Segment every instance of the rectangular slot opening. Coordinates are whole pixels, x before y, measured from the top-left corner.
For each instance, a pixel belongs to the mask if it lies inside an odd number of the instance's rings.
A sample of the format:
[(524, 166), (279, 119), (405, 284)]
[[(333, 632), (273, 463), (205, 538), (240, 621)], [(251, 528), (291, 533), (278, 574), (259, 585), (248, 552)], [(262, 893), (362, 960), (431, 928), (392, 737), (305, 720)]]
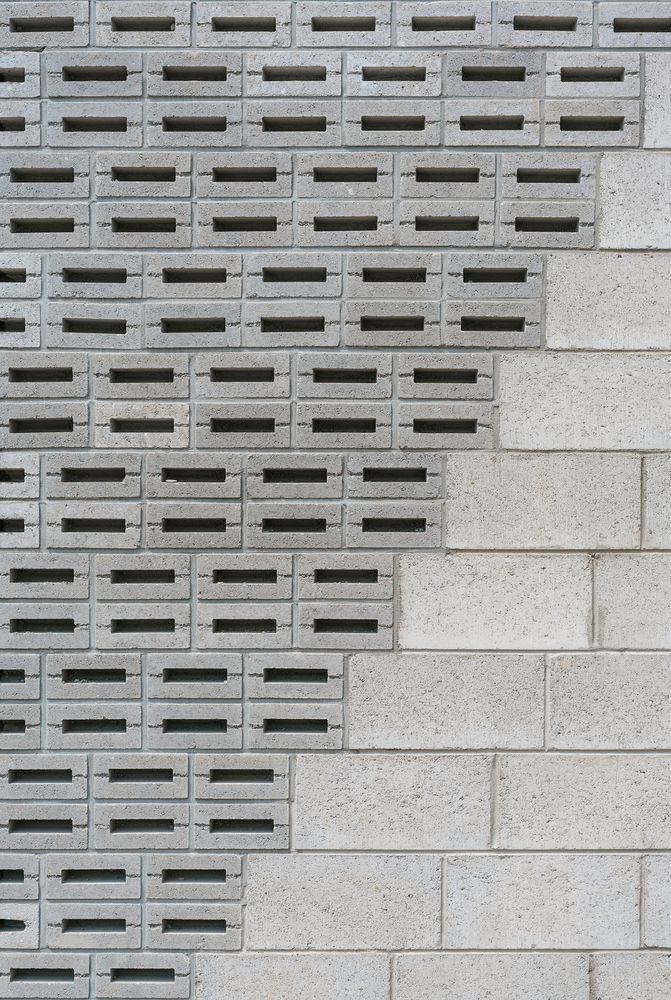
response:
[(227, 129), (227, 120), (225, 116), (214, 116), (210, 117), (200, 116), (164, 116), (162, 119), (162, 131), (170, 133), (181, 132), (191, 133), (204, 132), (225, 132)]
[(479, 168), (445, 168), (417, 167), (415, 171), (415, 179), (416, 183), (429, 183), (433, 184), (440, 183), (453, 183), (457, 184), (466, 183), (478, 183), (480, 176), (480, 172)]
[(0, 330), (4, 333), (20, 333), (25, 332), (26, 326), (25, 320), (21, 318), (7, 318), (5, 319), (0, 319)]
[(109, 268), (105, 269), (97, 268), (80, 268), (64, 267), (62, 271), (62, 279), (64, 283), (127, 283), (128, 274), (126, 268)]
[(124, 569), (116, 570), (112, 569), (110, 573), (110, 580), (111, 584), (125, 585), (158, 584), (174, 584), (176, 576), (174, 569), (140, 569), (136, 570)]
[(32, 784), (51, 783), (67, 784), (72, 783), (73, 777), (72, 770), (67, 768), (55, 768), (51, 769), (47, 768), (40, 769), (34, 768), (9, 768), (7, 774), (7, 779), (9, 784), (17, 784), (28, 783)]
[(273, 834), (275, 822), (271, 819), (257, 818), (215, 818), (210, 820), (209, 825), (210, 833), (266, 834)]
[(325, 321), (324, 317), (272, 317), (266, 318), (262, 317), (260, 325), (263, 333), (301, 333), (324, 332), (325, 328)]
[(286, 518), (262, 518), (262, 531), (265, 533), (292, 533), (296, 532), (307, 533), (325, 533), (327, 530), (327, 523), (326, 518), (315, 517), (315, 518), (288, 517)]
[(226, 268), (202, 268), (198, 269), (182, 268), (167, 268), (162, 270), (162, 282), (165, 284), (171, 284), (184, 283), (189, 284), (212, 283), (225, 284), (227, 280), (227, 272)]
[(437, 15), (433, 16), (413, 16), (411, 19), (411, 28), (414, 32), (467, 31), (473, 31), (476, 27), (476, 17), (472, 15)]
[(475, 434), (477, 431), (477, 420), (464, 419), (436, 418), (418, 418), (413, 420), (413, 432), (424, 434)]
[(46, 367), (42, 368), (18, 368), (10, 367), (8, 370), (8, 382), (13, 383), (68, 383), (73, 381), (73, 368), (50, 368)]
[(498, 268), (476, 267), (464, 267), (462, 274), (463, 283), (523, 283), (527, 281), (527, 268)]
[(161, 482), (168, 482), (201, 483), (222, 483), (226, 482), (227, 477), (225, 468), (216, 469), (182, 468), (163, 468), (161, 471)]
[(418, 232), (446, 232), (479, 231), (479, 216), (415, 216), (415, 230)]
[(277, 181), (277, 167), (214, 167), (212, 170), (212, 181), (218, 183), (273, 183)]
[(422, 82), (426, 80), (426, 67), (422, 66), (362, 66), (361, 71), (361, 77), (364, 82)]
[(11, 484), (19, 484), (25, 482), (25, 470), (22, 468), (6, 468), (0, 470), (0, 483)]
[(0, 117), (0, 132), (25, 132), (26, 126), (25, 117)]
[(25, 529), (25, 522), (23, 518), (0, 518), (0, 533), (23, 533)]
[(108, 377), (110, 384), (170, 384), (174, 383), (174, 370), (171, 368), (120, 369), (113, 368), (109, 369)]
[(112, 884), (125, 884), (127, 880), (126, 870), (124, 868), (116, 869), (105, 869), (101, 868), (89, 869), (84, 868), (82, 869), (61, 869), (61, 884), (95, 884), (99, 883)]
[(577, 17), (571, 16), (516, 15), (513, 18), (513, 31), (561, 32), (576, 32), (578, 21)]
[(172, 217), (156, 217), (152, 218), (130, 217), (112, 217), (112, 232), (133, 234), (134, 233), (175, 233), (177, 225), (176, 218)]
[(370, 267), (362, 267), (362, 281), (365, 283), (387, 283), (391, 284), (406, 283), (421, 283), (425, 284), (427, 279), (427, 272), (426, 268)]
[(76, 468), (62, 467), (60, 471), (60, 480), (64, 483), (119, 483), (124, 481), (126, 476), (126, 470), (122, 467), (94, 468), (89, 469), (85, 468)]
[(378, 169), (374, 167), (312, 167), (313, 182), (318, 183), (372, 183), (377, 182), (378, 176)]
[(110, 982), (137, 983), (174, 983), (176, 978), (175, 970), (171, 968), (138, 968), (134, 969), (114, 968), (110, 968)]
[(55, 833), (57, 834), (70, 833), (73, 831), (73, 821), (70, 819), (53, 819), (9, 819), (8, 824), (8, 833), (42, 834)]
[(24, 67), (0, 67), (0, 83), (7, 84), (20, 84), (25, 82), (26, 75)]
[(491, 66), (463, 65), (461, 71), (461, 78), (463, 82), (524, 82), (526, 78), (526, 66), (495, 65)]
[(362, 517), (361, 527), (363, 532), (398, 533), (426, 533), (426, 518), (372, 517)]
[(171, 782), (174, 780), (174, 771), (170, 768), (110, 768), (108, 772), (108, 779), (110, 783), (122, 783)]
[(613, 20), (613, 31), (616, 33), (626, 33), (671, 32), (671, 17), (630, 18), (622, 17), (615, 17)]
[(327, 77), (327, 71), (325, 66), (315, 65), (309, 66), (264, 66), (262, 69), (262, 79), (266, 82), (293, 82), (316, 81), (325, 81)]
[(63, 684), (82, 683), (82, 684), (97, 683), (125, 683), (127, 679), (127, 673), (125, 668), (93, 668), (73, 667), (71, 668), (63, 668), (61, 672), (61, 680)]
[(221, 783), (244, 784), (270, 784), (274, 783), (274, 772), (272, 769), (252, 768), (237, 768), (233, 769), (225, 768), (211, 768), (209, 774), (209, 782), (213, 784)]
[(73, 233), (75, 228), (74, 222), (74, 218), (13, 218), (10, 219), (10, 232), (15, 234), (24, 235), (35, 235), (43, 233)]
[[(0, 270), (0, 283), (6, 284), (13, 283), (26, 283), (27, 273), (25, 268), (4, 268)], [(23, 324), (25, 330), (25, 320)]]
[(225, 883), (227, 880), (227, 874), (225, 869), (209, 869), (205, 868), (173, 869), (168, 868), (161, 871), (161, 880), (163, 884), (178, 883)]
[(281, 468), (267, 467), (263, 469), (262, 478), (264, 483), (275, 484), (303, 484), (326, 483), (328, 479), (328, 474), (327, 469), (316, 467), (290, 468)]
[(227, 68), (224, 66), (190, 66), (164, 65), (162, 68), (162, 79), (167, 82), (225, 82), (227, 79)]
[(581, 132), (594, 131), (611, 132), (622, 131), (624, 127), (624, 116), (575, 116), (565, 115), (560, 117), (560, 131), (568, 131)]
[(25, 880), (25, 871), (21, 868), (2, 868), (0, 871), (0, 885), (17, 884), (24, 884)]
[(94, 934), (109, 933), (126, 933), (126, 920), (123, 918), (66, 918), (62, 920), (61, 927), (63, 933), (90, 933)]
[(143, 834), (166, 833), (173, 833), (175, 824), (174, 819), (170, 818), (157, 818), (147, 819), (137, 818), (114, 818), (110, 820), (109, 827), (110, 833), (138, 833)]
[(360, 369), (348, 368), (313, 368), (312, 375), (313, 384), (376, 384), (378, 380), (378, 376), (377, 369), (373, 368)]
[(311, 27), (313, 32), (370, 32), (376, 30), (376, 18), (373, 16), (313, 16), (311, 19)]
[(478, 369), (426, 368), (413, 368), (413, 382), (416, 384), (477, 384)]
[(209, 317), (205, 318), (189, 317), (183, 318), (165, 318), (161, 319), (161, 332), (169, 334), (212, 333), (222, 333), (226, 332), (226, 319), (223, 317)]
[(214, 383), (220, 382), (227, 383), (273, 383), (275, 380), (275, 370), (271, 367), (261, 368), (210, 368), (210, 381)]
[(74, 32), (74, 18), (67, 16), (42, 16), (24, 17), (10, 17), (9, 22), (10, 32), (14, 33), (17, 32)]
[(92, 82), (125, 82), (128, 77), (128, 70), (126, 65), (94, 66), (84, 65), (78, 66), (63, 66), (61, 75), (64, 82), (75, 82), (79, 83)]
[(295, 267), (291, 268), (279, 267), (264, 267), (262, 270), (262, 277), (264, 282), (284, 283), (296, 283), (313, 282), (326, 283), (327, 279), (327, 269), (324, 267)]
[(377, 619), (356, 618), (352, 619), (320, 618), (313, 619), (313, 634), (377, 634), (379, 628), (379, 624)]
[(212, 582), (216, 584), (271, 584), (273, 585), (277, 583), (277, 570), (271, 569), (215, 569), (212, 573)]
[(268, 718), (263, 720), (263, 733), (290, 734), (323, 734), (328, 733), (328, 719), (303, 719), (281, 718)]
[(326, 132), (327, 124), (326, 116), (262, 116), (262, 131), (269, 133), (302, 132)]
[(10, 968), (9, 982), (39, 983), (58, 982), (74, 982), (75, 978), (75, 972), (73, 968), (62, 967), (62, 968), (53, 967), (49, 968)]
[(625, 77), (624, 67), (593, 66), (595, 67), (562, 67), (560, 71), (560, 78), (561, 82), (572, 83), (609, 83), (622, 82)]
[(0, 918), (0, 933), (7, 933), (25, 930), (26, 924), (23, 920), (8, 918)]
[(464, 115), (460, 117), (460, 131), (519, 131), (523, 130), (524, 124), (524, 115)]
[(374, 434), (377, 429), (377, 422), (375, 418), (333, 418), (313, 418), (312, 423), (312, 432), (318, 434), (346, 434), (350, 433), (365, 434)]
[[(378, 580), (378, 569), (368, 569), (346, 568), (340, 569), (325, 568), (313, 570), (313, 579), (315, 583), (332, 584), (376, 584)], [(322, 683), (328, 679), (328, 671), (317, 671), (324, 674)], [(302, 674), (306, 671), (297, 671)]]
[(110, 632), (113, 634), (126, 634), (149, 633), (156, 634), (163, 633), (170, 634), (175, 632), (175, 619), (171, 618), (159, 619), (123, 619), (113, 618), (110, 622)]
[(110, 433), (137, 433), (141, 434), (156, 433), (174, 433), (174, 420), (169, 418), (163, 419), (156, 418), (156, 419), (111, 418), (109, 422)]
[(46, 634), (51, 633), (74, 634), (75, 630), (75, 623), (73, 618), (47, 618), (41, 619), (17, 618), (15, 619), (10, 619), (10, 633), (23, 634)]
[(196, 518), (185, 517), (181, 518), (163, 518), (161, 524), (162, 533), (214, 532), (225, 532), (227, 523), (226, 518), (216, 517), (206, 517)]
[(162, 669), (162, 679), (164, 683), (177, 683), (181, 684), (200, 683), (225, 683), (228, 679), (228, 670), (225, 668), (192, 668), (171, 667)]
[(229, 217), (213, 217), (212, 222), (212, 227), (214, 232), (276, 232), (278, 228), (277, 216), (252, 216), (248, 217), (234, 216)]
[(367, 231), (377, 231), (378, 225), (378, 221), (377, 216), (330, 216), (323, 217), (315, 216), (313, 220), (313, 228), (315, 232), (344, 232)]
[(220, 919), (215, 919), (195, 918), (191, 919), (181, 918), (162, 919), (162, 933), (185, 933), (189, 934), (198, 933), (226, 933), (227, 925), (226, 920)]
[(68, 318), (64, 317), (62, 320), (62, 332), (75, 334), (94, 335), (125, 335), (127, 331), (127, 321), (122, 319), (118, 320), (114, 319), (76, 318)]
[(73, 431), (74, 423), (73, 418), (64, 417), (62, 418), (10, 418), (9, 423), (9, 429), (10, 433), (30, 433), (34, 434), (67, 433)]
[(113, 166), (111, 169), (111, 177), (113, 181), (125, 183), (149, 183), (176, 182), (176, 168), (172, 167), (144, 166)]
[(102, 718), (100, 719), (63, 719), (61, 725), (61, 729), (64, 734), (122, 734), (127, 732), (127, 724), (125, 719), (121, 718)]
[(581, 168), (518, 168), (516, 174), (517, 183), (524, 184), (578, 184), (581, 179)]
[(390, 317), (382, 316), (378, 317), (374, 316), (362, 316), (360, 319), (360, 328), (362, 332), (422, 332), (424, 329), (424, 317), (420, 316), (404, 316)]
[(275, 430), (275, 419), (271, 417), (261, 417), (257, 418), (211, 418), (210, 423), (210, 429), (212, 433), (230, 433), (234, 434), (257, 433), (273, 433)]
[(175, 29), (175, 18), (168, 16), (130, 16), (126, 17), (118, 16), (112, 16), (111, 21), (111, 29), (115, 32), (173, 32)]
[(179, 718), (167, 718), (162, 720), (162, 733), (182, 734), (199, 733), (227, 733), (227, 720), (222, 718), (183, 719)]
[(67, 116), (62, 118), (62, 128), (65, 133), (90, 133), (94, 132), (109, 133), (125, 133), (128, 129), (128, 120), (124, 117), (71, 117)]
[(251, 33), (260, 32), (276, 32), (276, 18), (272, 16), (262, 17), (247, 16), (239, 17), (234, 17), (216, 16), (211, 18), (211, 26), (213, 31), (220, 32), (247, 32)]
[(53, 583), (56, 584), (73, 584), (75, 575), (74, 569), (66, 567), (60, 568), (10, 568), (10, 583), (39, 584)]
[(524, 332), (526, 324), (525, 317), (470, 316), (461, 316), (460, 329), (464, 332), (480, 332), (484, 333), (489, 332)]
[(576, 217), (568, 217), (564, 218), (554, 217), (515, 217), (515, 232), (540, 233), (577, 233), (579, 230), (579, 219)]
[(426, 116), (365, 115), (361, 115), (361, 130), (365, 132), (378, 131), (400, 131), (404, 132), (417, 131), (423, 131), (426, 126)]
[(24, 684), (26, 680), (25, 670), (20, 668), (0, 668), (0, 684)]
[(413, 467), (409, 468), (403, 467), (368, 467), (363, 469), (362, 474), (362, 478), (363, 482), (377, 483), (427, 483), (427, 469), (424, 467)]

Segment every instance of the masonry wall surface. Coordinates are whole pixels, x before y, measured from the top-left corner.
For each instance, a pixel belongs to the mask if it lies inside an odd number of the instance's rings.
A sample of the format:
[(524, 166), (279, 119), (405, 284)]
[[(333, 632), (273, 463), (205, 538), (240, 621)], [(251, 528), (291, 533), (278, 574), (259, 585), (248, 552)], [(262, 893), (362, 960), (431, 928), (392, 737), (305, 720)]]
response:
[(0, 801), (0, 996), (6, 1000), (662, 1000), (671, 992), (671, 2), (594, 0), (14, 0), (0, 3)]

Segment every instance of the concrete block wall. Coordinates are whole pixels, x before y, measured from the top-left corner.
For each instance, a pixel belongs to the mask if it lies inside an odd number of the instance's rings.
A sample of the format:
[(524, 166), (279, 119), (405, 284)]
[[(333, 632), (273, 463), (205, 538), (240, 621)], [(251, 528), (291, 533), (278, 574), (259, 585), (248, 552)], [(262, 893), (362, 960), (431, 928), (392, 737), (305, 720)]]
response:
[(0, 994), (2, 1000), (661, 1000), (671, 994), (671, 79), (671, 3), (570, 0), (13, 0), (0, 4), (0, 746)]

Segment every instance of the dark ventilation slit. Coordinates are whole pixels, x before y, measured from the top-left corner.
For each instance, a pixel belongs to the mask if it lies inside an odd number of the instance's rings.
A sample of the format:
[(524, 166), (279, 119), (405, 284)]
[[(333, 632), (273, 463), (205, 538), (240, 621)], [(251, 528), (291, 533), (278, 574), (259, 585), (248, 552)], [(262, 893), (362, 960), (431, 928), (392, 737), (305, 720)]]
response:
[(176, 66), (164, 65), (162, 68), (162, 79), (167, 82), (226, 82), (228, 75), (226, 66)]
[(227, 927), (227, 922), (222, 919), (213, 919), (195, 918), (191, 919), (181, 918), (162, 919), (162, 929), (163, 933), (186, 933), (190, 934), (197, 933), (226, 933)]
[(363, 469), (362, 476), (363, 482), (380, 483), (427, 483), (427, 469), (423, 467), (407, 468), (399, 468), (369, 467)]
[(162, 679), (164, 683), (175, 683), (184, 684), (195, 683), (225, 683), (228, 679), (228, 670), (225, 668), (185, 668), (173, 667), (171, 668), (164, 668), (162, 674)]
[(25, 332), (26, 326), (25, 319), (21, 318), (7, 318), (5, 319), (0, 319), (0, 331), (6, 333), (21, 333)]
[(480, 221), (478, 216), (415, 216), (415, 230), (418, 232), (449, 232), (478, 231), (480, 227)]
[(424, 368), (415, 368), (413, 371), (413, 382), (417, 384), (476, 384), (478, 376), (478, 369)]
[(274, 772), (272, 769), (238, 768), (232, 769), (214, 768), (209, 771), (209, 782), (215, 784), (219, 783), (250, 784), (270, 784), (274, 783)]
[(26, 126), (25, 117), (13, 117), (0, 117), (0, 132), (25, 132)]
[(626, 33), (671, 32), (671, 18), (667, 17), (635, 18), (614, 17), (613, 22), (613, 31), (616, 33)]
[(75, 230), (74, 218), (10, 218), (10, 233), (29, 235), (44, 233), (73, 233)]
[(262, 116), (262, 128), (264, 132), (272, 133), (285, 132), (326, 132), (327, 126), (327, 121), (326, 116)]
[(126, 476), (126, 470), (122, 467), (94, 468), (89, 469), (83, 468), (76, 468), (62, 467), (60, 471), (60, 476), (61, 482), (68, 483), (119, 483), (124, 481)]
[(0, 483), (13, 484), (25, 483), (25, 470), (22, 468), (6, 468), (0, 470)]
[(378, 176), (378, 169), (375, 167), (370, 168), (366, 167), (325, 167), (314, 167), (312, 173), (314, 183), (372, 183), (377, 182)]
[(581, 179), (581, 168), (568, 168), (564, 169), (554, 168), (518, 168), (516, 174), (517, 183), (524, 184), (578, 184)]
[(10, 367), (8, 370), (8, 381), (11, 383), (66, 383), (73, 382), (73, 368), (50, 368), (46, 367), (42, 368), (18, 368)]
[(109, 827), (110, 833), (142, 833), (151, 834), (170, 833), (174, 832), (175, 822), (173, 818), (122, 818), (114, 819), (110, 820)]
[(192, 869), (162, 869), (161, 878), (162, 883), (225, 883), (227, 880), (227, 874), (225, 869), (199, 869), (196, 868)]
[(111, 169), (111, 177), (113, 181), (125, 183), (147, 183), (176, 182), (176, 167), (138, 167), (113, 166)]
[(262, 518), (262, 531), (265, 533), (292, 533), (296, 532), (307, 533), (325, 533), (327, 530), (327, 523), (326, 518), (321, 518), (317, 517), (313, 518), (288, 517), (286, 518)]
[(367, 231), (377, 231), (378, 227), (378, 220), (377, 216), (330, 216), (323, 217), (315, 216), (313, 222), (313, 227), (315, 232), (344, 232)]
[(0, 885), (15, 884), (24, 884), (25, 880), (25, 871), (21, 868), (17, 868), (13, 869), (9, 868), (0, 869)]
[(560, 78), (561, 82), (570, 83), (609, 83), (622, 82), (625, 77), (625, 71), (623, 67), (562, 67), (560, 71)]
[(125, 918), (67, 918), (62, 920), (62, 933), (126, 933), (127, 925)]
[(515, 232), (540, 233), (577, 233), (579, 230), (579, 219), (576, 217), (568, 217), (564, 218), (554, 217), (515, 217)]
[(384, 268), (362, 267), (362, 281), (365, 283), (387, 283), (391, 284), (404, 283), (426, 283), (427, 279), (427, 272), (426, 268)]
[(212, 170), (212, 180), (217, 183), (273, 183), (277, 181), (277, 167), (251, 167), (247, 168), (239, 167), (232, 167), (228, 168), (220, 167), (214, 167)]
[(27, 274), (26, 269), (20, 268), (5, 268), (0, 271), (0, 282), (9, 284), (12, 283), (26, 283)]
[(462, 275), (463, 283), (521, 283), (526, 282), (528, 273), (526, 268), (490, 268), (464, 267)]
[(135, 585), (148, 584), (174, 584), (176, 575), (174, 569), (160, 569), (116, 570), (112, 569), (110, 575), (110, 582), (113, 584), (131, 584)]
[(328, 479), (328, 474), (327, 469), (315, 467), (311, 468), (279, 468), (267, 467), (263, 469), (262, 478), (264, 483), (275, 484), (303, 484), (326, 483)]
[(26, 722), (22, 719), (7, 719), (5, 720), (0, 720), (0, 733), (4, 735), (13, 735), (24, 734), (26, 731)]
[(63, 684), (116, 683), (125, 683), (127, 679), (127, 673), (125, 668), (90, 668), (74, 667), (72, 668), (63, 668), (61, 674), (61, 680)]
[(25, 930), (26, 924), (23, 920), (8, 918), (0, 918), (0, 933), (8, 933)]
[(212, 582), (216, 584), (276, 584), (278, 576), (277, 570), (271, 569), (215, 569), (212, 573)]
[(461, 419), (421, 418), (413, 419), (413, 432), (425, 434), (473, 434), (477, 432), (477, 420)]
[(386, 533), (394, 532), (397, 533), (426, 533), (426, 518), (372, 517), (362, 517), (361, 528), (363, 532)]
[(411, 19), (411, 31), (422, 32), (461, 31), (473, 31), (476, 27), (476, 17), (472, 15), (459, 16), (449, 15), (443, 16), (413, 16)]
[(314, 16), (311, 20), (312, 32), (371, 32), (376, 30), (376, 18), (369, 16)]
[(112, 618), (110, 624), (110, 630), (112, 634), (137, 634), (141, 633), (164, 634), (173, 634), (176, 630), (176, 623), (174, 618), (156, 619), (124, 619)]
[(249, 433), (273, 433), (275, 430), (275, 418), (211, 418), (210, 423), (210, 429), (212, 433), (232, 433), (236, 434)]
[(509, 66), (503, 65), (493, 66), (463, 65), (461, 71), (461, 79), (465, 82), (524, 82), (526, 79), (526, 66)]
[(111, 30), (117, 32), (173, 32), (175, 29), (175, 18), (167, 16), (163, 17), (136, 16), (128, 17), (124, 17), (112, 16), (111, 21)]
[(25, 522), (23, 518), (0, 518), (0, 533), (6, 534), (9, 533), (23, 533), (25, 530)]
[(313, 621), (313, 634), (377, 634), (379, 629), (379, 623), (377, 619), (356, 618), (354, 619), (316, 618)]
[(228, 833), (251, 834), (260, 834), (273, 833), (275, 825), (273, 819), (255, 818), (215, 818), (210, 820), (209, 825), (209, 829), (210, 833)]
[(0, 67), (0, 83), (7, 84), (20, 84), (25, 82), (25, 69), (22, 67)]
[(292, 82), (315, 81), (323, 81), (327, 79), (327, 71), (325, 66), (313, 65), (311, 66), (264, 66), (262, 70), (262, 79), (266, 82)]
[[(325, 568), (327, 569), (315, 569), (313, 573), (313, 579), (315, 583), (334, 584), (377, 584), (379, 575), (377, 569), (359, 569), (355, 568), (337, 569)], [(322, 683), (327, 681), (328, 671), (312, 671), (323, 675)], [(264, 675), (270, 671), (264, 671)]]
[(363, 66), (361, 70), (361, 76), (363, 81), (370, 82), (422, 82), (426, 80), (426, 67), (422, 66), (399, 66), (395, 67), (381, 66)]
[(295, 734), (323, 734), (328, 732), (328, 720), (324, 719), (303, 719), (281, 718), (268, 718), (263, 720), (263, 729), (264, 733)]
[(80, 65), (82, 66), (64, 66), (61, 73), (63, 82), (125, 82), (128, 77), (128, 70), (126, 65), (96, 66)]

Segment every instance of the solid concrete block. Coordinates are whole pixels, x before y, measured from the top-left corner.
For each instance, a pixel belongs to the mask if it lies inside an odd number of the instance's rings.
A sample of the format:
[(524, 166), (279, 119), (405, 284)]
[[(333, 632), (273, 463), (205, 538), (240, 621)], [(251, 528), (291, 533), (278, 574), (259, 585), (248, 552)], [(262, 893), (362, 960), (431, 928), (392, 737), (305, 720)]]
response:
[(339, 756), (301, 755), (297, 760), (296, 783), (296, 845), (298, 849), (327, 850), (456, 850), (486, 848), (489, 838), (489, 806), (491, 759), (485, 756), (389, 755), (344, 755)]
[(427, 750), (497, 748), (540, 748), (543, 741), (543, 665), (541, 657), (527, 654), (495, 655), (419, 655), (391, 654), (359, 654), (349, 661), (349, 746), (356, 749), (404, 749)]
[(668, 948), (671, 937), (671, 870), (668, 857), (660, 855), (643, 859), (642, 869), (643, 889), (643, 902), (642, 947)]
[(253, 856), (249, 859), (247, 918), (247, 943), (251, 951), (272, 949), (310, 951), (362, 949), (436, 948), (439, 942), (440, 876), (438, 859), (428, 856), (374, 855), (296, 855), (283, 857)]
[(671, 486), (671, 456), (661, 454), (647, 456), (644, 460), (644, 508), (643, 517), (644, 521), (643, 546), (647, 548), (668, 548), (671, 537), (671, 509), (669, 505), (669, 490)]
[(668, 646), (671, 627), (664, 609), (668, 604), (670, 584), (668, 574), (670, 559), (667, 553), (626, 554), (598, 556), (595, 565), (595, 638), (598, 645), (613, 648), (625, 648), (662, 649)]
[(668, 52), (646, 53), (645, 72), (644, 125), (643, 144), (644, 148), (665, 149), (671, 148), (671, 120), (669, 116), (669, 108), (671, 101), (671, 91), (670, 76), (671, 62)]
[(350, 1000), (382, 1000), (386, 999), (389, 979), (388, 961), (385, 956), (359, 953), (337, 954), (276, 954), (243, 954), (235, 956), (215, 955), (199, 955), (196, 961), (196, 998), (204, 1000), (220, 988), (232, 990), (240, 1000), (311, 1000), (318, 981), (321, 1000), (336, 1000), (341, 996), (344, 983)]
[(645, 952), (637, 953), (600, 955), (595, 957), (593, 974), (599, 1000), (654, 1000), (668, 989), (671, 978), (671, 961), (668, 955)]
[(394, 981), (397, 1000), (505, 1000), (521, 1000), (524, 996), (530, 1000), (544, 1000), (546, 995), (554, 995), (560, 1000), (588, 1000), (589, 991), (587, 955), (537, 954), (472, 954), (415, 955), (405, 954), (397, 958)]
[(606, 154), (602, 160), (599, 180), (601, 209), (599, 242), (601, 247), (616, 249), (671, 249), (671, 208), (667, 194), (671, 179), (671, 168), (668, 157), (661, 153), (639, 153), (629, 154)]
[(589, 558), (581, 555), (489, 554), (472, 555), (457, 553), (449, 555), (420, 554), (403, 556), (400, 563), (400, 590), (401, 600), (399, 638), (402, 649), (525, 649), (582, 648), (588, 644), (591, 601)]

